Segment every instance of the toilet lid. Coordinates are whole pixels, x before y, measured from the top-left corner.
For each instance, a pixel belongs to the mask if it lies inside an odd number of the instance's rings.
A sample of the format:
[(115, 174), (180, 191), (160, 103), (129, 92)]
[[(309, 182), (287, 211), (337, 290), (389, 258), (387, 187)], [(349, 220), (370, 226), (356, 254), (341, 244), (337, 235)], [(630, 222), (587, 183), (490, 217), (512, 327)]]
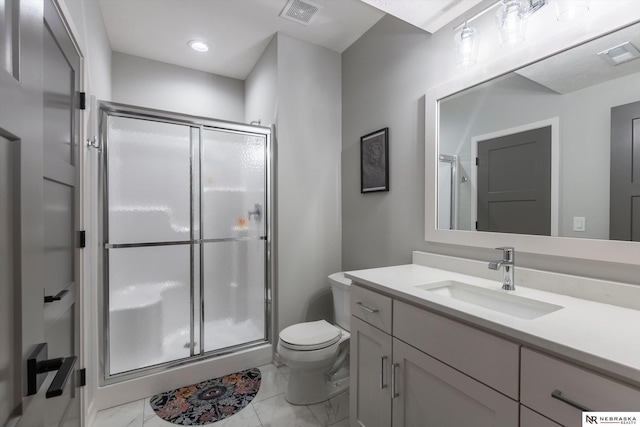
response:
[(339, 341), (341, 336), (340, 329), (323, 320), (318, 321), (301, 323), (290, 326), (281, 331), (279, 338), (284, 346), (292, 349), (301, 350), (314, 350), (327, 347)]

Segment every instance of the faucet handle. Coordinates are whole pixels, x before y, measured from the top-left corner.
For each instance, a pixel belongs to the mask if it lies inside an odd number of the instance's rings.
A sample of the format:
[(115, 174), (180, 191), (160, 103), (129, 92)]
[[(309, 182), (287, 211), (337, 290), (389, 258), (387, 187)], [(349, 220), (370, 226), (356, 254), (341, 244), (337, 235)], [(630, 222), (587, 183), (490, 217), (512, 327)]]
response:
[(514, 260), (514, 255), (515, 251), (514, 247), (499, 247), (494, 249), (498, 250), (502, 250), (503, 252), (503, 261), (513, 262)]

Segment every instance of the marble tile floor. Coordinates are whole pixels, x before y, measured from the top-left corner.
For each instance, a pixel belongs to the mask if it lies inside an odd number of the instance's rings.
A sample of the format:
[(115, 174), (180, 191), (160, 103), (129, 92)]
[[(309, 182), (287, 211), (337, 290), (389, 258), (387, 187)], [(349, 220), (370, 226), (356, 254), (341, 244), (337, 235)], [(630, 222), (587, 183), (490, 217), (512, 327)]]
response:
[[(262, 374), (262, 381), (260, 389), (253, 401), (243, 410), (224, 420), (206, 425), (212, 427), (349, 427), (349, 391), (345, 392), (326, 402), (305, 406), (297, 406), (289, 404), (284, 398), (284, 393), (287, 385), (288, 369), (285, 365), (279, 368), (271, 364), (259, 366)], [(156, 416), (149, 403), (148, 398), (100, 411), (97, 415), (94, 427), (176, 427), (176, 424), (169, 423)]]

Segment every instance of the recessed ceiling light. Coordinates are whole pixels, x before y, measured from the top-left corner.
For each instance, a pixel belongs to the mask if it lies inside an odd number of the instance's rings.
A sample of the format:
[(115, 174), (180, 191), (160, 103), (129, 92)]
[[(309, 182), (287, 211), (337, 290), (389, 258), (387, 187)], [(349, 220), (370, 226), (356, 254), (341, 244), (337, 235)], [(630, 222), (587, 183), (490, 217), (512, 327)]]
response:
[(192, 49), (198, 52), (206, 52), (210, 49), (210, 45), (207, 43), (203, 41), (199, 40), (192, 40), (188, 42), (188, 46)]

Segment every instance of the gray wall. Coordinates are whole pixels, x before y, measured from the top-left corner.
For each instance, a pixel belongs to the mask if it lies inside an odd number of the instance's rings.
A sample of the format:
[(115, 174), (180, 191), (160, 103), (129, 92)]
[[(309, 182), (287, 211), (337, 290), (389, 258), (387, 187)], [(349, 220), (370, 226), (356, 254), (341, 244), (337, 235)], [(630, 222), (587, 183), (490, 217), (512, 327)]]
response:
[[(490, 261), (498, 255), (494, 250), (429, 242), (424, 241), (425, 177), (424, 151), (425, 137), (425, 93), (458, 77), (481, 81), (482, 77), (500, 74), (523, 65), (531, 60), (598, 34), (596, 27), (587, 27), (585, 23), (576, 24), (575, 31), (556, 40), (545, 25), (551, 25), (541, 21), (533, 34), (530, 27), (528, 44), (520, 49), (501, 49), (485, 42), (481, 47), (479, 65), (470, 70), (460, 70), (455, 67), (452, 32), (448, 27), (430, 35), (391, 16), (386, 16), (343, 53), (343, 130), (342, 177), (343, 227), (343, 269), (347, 270), (410, 263), (413, 249)], [(360, 195), (359, 137), (388, 125), (390, 129), (390, 192)], [(520, 253), (519, 265), (561, 272), (638, 283), (639, 266), (618, 265)], [(490, 13), (475, 22), (481, 32), (495, 30)]]
[[(410, 263), (412, 250), (424, 247), (424, 95), (426, 91), (425, 81), (429, 69), (437, 67), (437, 58), (430, 50), (432, 36), (393, 17), (387, 15), (343, 53), (343, 92), (342, 96), (343, 120), (342, 144), (343, 268), (347, 270)], [(390, 192), (360, 194), (360, 137), (384, 127), (389, 127)]]
[[(608, 239), (609, 235), (610, 144), (611, 126), (611, 108), (640, 100), (640, 86), (638, 74), (621, 78), (563, 96), (562, 108), (563, 113), (560, 117), (561, 176), (560, 235), (572, 237), (590, 237)], [(586, 216), (587, 233), (572, 232), (572, 220), (574, 216)]]
[(244, 122), (244, 82), (240, 80), (199, 71), (113, 51), (112, 64), (112, 101), (127, 104), (180, 113), (238, 122)]
[(342, 115), (341, 108), (341, 57), (339, 53), (278, 33), (277, 58), (278, 62), (277, 149), (278, 175), (278, 259), (279, 329), (301, 321), (330, 318), (332, 305), (327, 276), (341, 269), (341, 206), (340, 199), (341, 183), (340, 166)]
[(290, 325), (304, 321), (322, 319), (332, 320), (332, 301), (327, 279), (328, 275), (341, 269), (341, 210), (340, 195), (341, 187), (340, 164), (341, 142), (341, 58), (339, 53), (278, 33), (265, 50), (246, 80), (246, 121), (261, 119), (263, 125), (268, 126), (275, 121), (276, 128), (275, 149), (277, 165), (277, 266), (276, 333)]
[(250, 123), (250, 122), (260, 120), (261, 126), (269, 126), (275, 123), (276, 119), (278, 100), (278, 36), (275, 35), (245, 80), (245, 122)]

